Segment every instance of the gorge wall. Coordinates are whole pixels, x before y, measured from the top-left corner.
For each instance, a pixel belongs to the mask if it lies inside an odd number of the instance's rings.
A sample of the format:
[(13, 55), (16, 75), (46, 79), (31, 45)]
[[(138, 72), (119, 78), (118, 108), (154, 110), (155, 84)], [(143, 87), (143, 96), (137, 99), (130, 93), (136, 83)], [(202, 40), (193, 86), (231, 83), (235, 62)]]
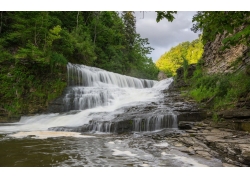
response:
[(216, 37), (215, 41), (207, 43), (204, 47), (204, 51), (203, 56), (202, 58), (204, 62), (204, 66), (208, 74), (225, 73), (232, 73), (238, 71), (243, 70), (247, 67), (246, 66), (250, 64), (250, 58), (249, 54), (250, 50), (246, 45), (238, 45), (229, 49), (227, 49), (224, 51), (220, 51), (220, 47), (222, 46), (222, 41), (225, 37), (225, 34), (220, 34)]

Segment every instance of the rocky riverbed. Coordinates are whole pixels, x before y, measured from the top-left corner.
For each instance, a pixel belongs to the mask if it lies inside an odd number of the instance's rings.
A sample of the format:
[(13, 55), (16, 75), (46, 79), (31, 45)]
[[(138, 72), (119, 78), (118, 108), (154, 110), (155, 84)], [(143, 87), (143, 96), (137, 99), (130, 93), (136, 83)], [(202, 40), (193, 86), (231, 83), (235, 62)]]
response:
[[(220, 128), (213, 127), (213, 123), (210, 121), (201, 121), (203, 122), (185, 123), (186, 127), (192, 127), (187, 130), (180, 130), (175, 132), (167, 133), (162, 132), (150, 135), (150, 137), (159, 141), (166, 140), (172, 147), (172, 148), (186, 153), (190, 155), (195, 155), (203, 157), (209, 160), (216, 158), (220, 159), (225, 167), (231, 166), (242, 167), (248, 167), (250, 164), (250, 135), (248, 132), (238, 131), (230, 129)], [(182, 128), (184, 125), (182, 123)]]

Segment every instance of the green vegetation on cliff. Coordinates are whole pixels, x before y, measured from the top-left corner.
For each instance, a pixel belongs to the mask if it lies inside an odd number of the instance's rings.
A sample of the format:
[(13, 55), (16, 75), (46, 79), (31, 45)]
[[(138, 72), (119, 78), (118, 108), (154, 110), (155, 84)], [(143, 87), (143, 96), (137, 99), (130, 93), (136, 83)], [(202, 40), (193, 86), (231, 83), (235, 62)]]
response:
[(60, 95), (66, 86), (66, 75), (64, 69), (58, 69), (51, 73), (50, 70), (50, 66), (35, 64), (36, 63), (30, 64), (23, 62), (17, 62), (15, 63), (10, 60), (5, 65), (1, 64), (0, 76), (1, 84), (0, 83), (1, 90), (0, 94), (1, 98), (0, 121), (3, 115), (2, 119), (9, 118), (13, 118), (17, 117), (22, 114), (26, 114), (41, 113), (45, 111), (49, 101), (50, 101)]
[(244, 98), (242, 99), (250, 101), (250, 80), (249, 82), (250, 76), (245, 71), (241, 71), (237, 73), (233, 74), (221, 74), (207, 75), (202, 67), (200, 63), (198, 63), (192, 77), (186, 82), (191, 85), (188, 89), (187, 94), (190, 97), (201, 103), (213, 111), (217, 111), (235, 107), (237, 104), (239, 99)]
[(174, 47), (169, 51), (164, 54), (157, 60), (156, 65), (159, 69), (165, 73), (168, 77), (176, 75), (176, 70), (180, 67), (182, 66), (185, 61), (186, 60), (189, 64), (193, 64), (199, 62), (197, 61), (201, 58), (203, 51), (203, 46), (201, 40), (201, 36), (200, 38), (195, 40), (190, 43), (191, 42), (184, 42)]
[(0, 14), (0, 84), (0, 117), (5, 116), (13, 117), (21, 114), (38, 113), (44, 111), (49, 101), (61, 94), (66, 84), (66, 66), (67, 62), (75, 63), (98, 67), (109, 71), (146, 79), (156, 79), (159, 71), (151, 59), (146, 56), (151, 53), (152, 49), (149, 45), (148, 40), (140, 37), (136, 32), (135, 23), (135, 17), (133, 12), (122, 12), (121, 16), (116, 12), (104, 11), (100, 12), (91, 11), (77, 12), (78, 11), (70, 12), (6, 12), (1, 11)]

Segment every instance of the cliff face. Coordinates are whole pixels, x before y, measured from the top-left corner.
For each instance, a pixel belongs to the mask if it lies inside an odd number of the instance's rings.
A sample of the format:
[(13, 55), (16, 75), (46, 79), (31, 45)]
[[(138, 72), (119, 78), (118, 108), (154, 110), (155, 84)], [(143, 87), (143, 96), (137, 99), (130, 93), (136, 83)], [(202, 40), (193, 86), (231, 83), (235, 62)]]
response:
[(220, 48), (222, 44), (222, 41), (226, 35), (222, 34), (217, 36), (214, 42), (210, 42), (205, 45), (204, 47), (204, 51), (202, 59), (204, 60), (204, 66), (208, 74), (225, 73), (231, 73), (235, 72), (239, 70), (242, 70), (246, 68), (246, 66), (250, 64), (250, 58), (248, 53), (250, 52), (249, 48), (247, 46), (243, 45), (238, 45), (229, 49), (227, 49), (224, 51), (220, 51)]
[[(233, 92), (236, 94), (243, 87), (248, 85), (245, 84), (249, 84), (250, 70), (250, 48), (245, 45), (238, 45), (229, 49), (223, 51), (219, 50), (222, 45), (222, 41), (226, 35), (223, 34), (216, 37), (215, 41), (207, 43), (204, 47), (204, 52), (202, 58), (204, 62), (203, 66), (205, 71), (208, 75), (221, 74), (228, 77), (229, 73), (236, 77), (239, 72), (244, 75), (244, 80), (239, 79), (235, 78), (233, 84), (229, 92), (233, 96)], [(224, 120), (224, 127), (231, 128), (250, 132), (250, 90), (249, 88), (241, 91), (241, 93), (238, 93), (237, 99), (232, 100), (225, 109), (218, 110), (217, 114), (219, 118)], [(213, 98), (210, 99), (213, 100)]]

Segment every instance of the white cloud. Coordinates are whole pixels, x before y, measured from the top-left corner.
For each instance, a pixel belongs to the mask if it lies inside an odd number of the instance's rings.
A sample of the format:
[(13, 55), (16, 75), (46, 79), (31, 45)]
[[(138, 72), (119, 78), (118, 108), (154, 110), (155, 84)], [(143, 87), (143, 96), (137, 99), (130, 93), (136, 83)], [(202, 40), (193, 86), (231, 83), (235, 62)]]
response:
[(168, 51), (173, 47), (177, 45), (182, 42), (188, 41), (192, 41), (198, 38), (198, 33), (195, 33), (190, 30), (192, 26), (192, 17), (197, 12), (191, 11), (178, 11), (173, 22), (169, 22), (165, 19), (161, 20), (158, 24), (156, 21), (156, 16), (157, 16), (156, 12), (151, 11), (147, 12), (140, 12), (135, 12), (136, 20), (136, 27), (137, 31), (141, 36), (143, 38), (149, 38), (150, 46), (155, 49), (149, 56), (155, 61), (159, 59), (161, 55)]

